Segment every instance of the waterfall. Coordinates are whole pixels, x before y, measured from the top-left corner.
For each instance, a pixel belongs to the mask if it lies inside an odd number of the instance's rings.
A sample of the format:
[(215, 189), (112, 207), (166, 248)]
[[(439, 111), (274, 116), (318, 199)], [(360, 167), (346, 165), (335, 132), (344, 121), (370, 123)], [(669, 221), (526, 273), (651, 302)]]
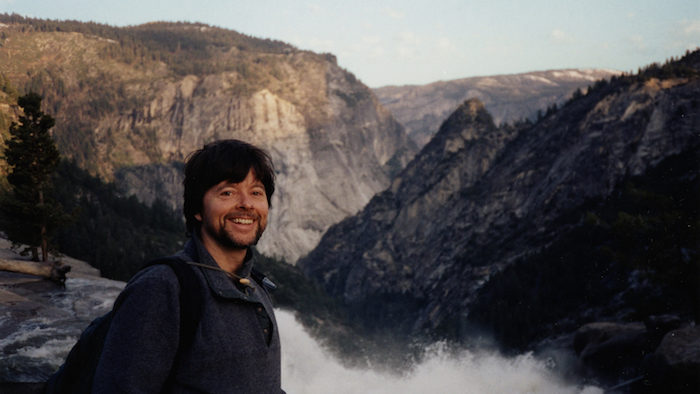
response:
[(346, 368), (307, 333), (291, 312), (278, 309), (276, 313), (282, 344), (282, 388), (289, 394), (404, 394), (434, 392), (449, 394), (549, 393), (556, 394), (602, 394), (603, 390), (593, 387), (577, 387), (569, 385), (556, 376), (543, 362), (528, 354), (510, 358), (503, 357), (494, 352), (475, 352), (465, 351), (458, 353), (442, 351), (438, 347), (420, 364), (404, 375), (396, 375), (365, 369)]

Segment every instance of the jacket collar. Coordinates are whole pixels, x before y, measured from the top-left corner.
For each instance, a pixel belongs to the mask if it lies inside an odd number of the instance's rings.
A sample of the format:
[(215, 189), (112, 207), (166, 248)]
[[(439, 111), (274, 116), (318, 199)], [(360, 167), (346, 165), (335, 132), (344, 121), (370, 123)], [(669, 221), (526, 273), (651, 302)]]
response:
[(218, 271), (219, 267), (215, 260), (200, 241), (195, 230), (192, 234), (183, 251), (191, 261), (212, 267), (213, 269), (200, 268), (211, 290), (220, 297), (232, 299), (238, 299), (250, 302), (260, 303), (253, 290), (258, 286), (250, 277), (250, 275), (254, 262), (253, 254), (250, 248), (248, 249), (242, 266), (237, 273), (241, 277), (250, 279), (250, 284), (252, 287), (243, 286), (239, 288), (231, 277), (224, 272)]

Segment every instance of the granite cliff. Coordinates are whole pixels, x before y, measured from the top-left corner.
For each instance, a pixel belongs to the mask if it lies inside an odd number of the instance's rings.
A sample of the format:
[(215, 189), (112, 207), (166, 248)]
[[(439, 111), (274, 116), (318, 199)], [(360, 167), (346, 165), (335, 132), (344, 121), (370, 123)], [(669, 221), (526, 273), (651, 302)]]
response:
[(599, 83), (585, 95), (572, 100), (535, 124), (497, 127), (481, 101), (468, 100), (444, 122), (436, 134), (386, 191), (376, 195), (361, 212), (331, 227), (314, 251), (299, 262), (304, 271), (324, 286), (327, 292), (341, 299), (366, 327), (378, 329), (390, 327), (412, 333), (448, 330), (459, 337), (460, 324), (467, 316), (479, 288), (495, 274), (518, 258), (540, 250), (583, 221), (581, 210), (587, 203), (607, 197), (624, 177), (643, 174), (670, 156), (698, 149), (698, 131), (700, 127), (700, 84), (697, 78), (700, 52), (687, 55), (681, 63), (690, 77), (661, 77), (661, 72), (645, 77), (625, 77)]
[(134, 194), (147, 204), (160, 197), (177, 210), (181, 205), (181, 166), (188, 153), (215, 139), (238, 138), (257, 144), (270, 152), (277, 169), (278, 192), (273, 196), (269, 230), (259, 245), (260, 252), (293, 262), (313, 248), (329, 225), (357, 212), (374, 194), (388, 187), (391, 176), (402, 169), (415, 152), (403, 129), (366, 86), (338, 66), (333, 56), (301, 51), (284, 43), (257, 39), (205, 25), (157, 23), (119, 29), (102, 25), (24, 19), (6, 15), (3, 20), (0, 65), (6, 77), (22, 90), (42, 93), (45, 111), (57, 119), (54, 136), (63, 155), (106, 180), (115, 181), (126, 195)]

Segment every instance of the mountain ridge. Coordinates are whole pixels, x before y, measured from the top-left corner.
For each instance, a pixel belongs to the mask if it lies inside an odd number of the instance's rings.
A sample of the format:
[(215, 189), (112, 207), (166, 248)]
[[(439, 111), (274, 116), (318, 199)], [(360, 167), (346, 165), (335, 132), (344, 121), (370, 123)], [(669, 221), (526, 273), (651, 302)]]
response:
[(535, 121), (546, 109), (556, 105), (561, 105), (578, 90), (584, 91), (600, 80), (622, 75), (620, 71), (597, 69), (555, 69), (516, 74), (506, 74), (465, 78), (445, 81), (439, 81), (424, 85), (386, 86), (374, 89), (381, 103), (391, 111), (399, 122), (405, 126), (409, 135), (419, 146), (423, 146), (438, 129), (443, 120), (464, 101), (471, 98), (477, 98), (483, 102), (493, 117), (496, 125), (527, 120)]

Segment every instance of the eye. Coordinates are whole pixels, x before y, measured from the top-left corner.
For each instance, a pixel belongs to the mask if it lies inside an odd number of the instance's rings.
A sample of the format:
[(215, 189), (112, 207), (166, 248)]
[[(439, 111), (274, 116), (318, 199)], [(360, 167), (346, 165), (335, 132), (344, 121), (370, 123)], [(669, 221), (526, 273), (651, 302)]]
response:
[(265, 196), (265, 190), (263, 187), (257, 186), (253, 188), (252, 187), (251, 193), (252, 195), (257, 196)]

